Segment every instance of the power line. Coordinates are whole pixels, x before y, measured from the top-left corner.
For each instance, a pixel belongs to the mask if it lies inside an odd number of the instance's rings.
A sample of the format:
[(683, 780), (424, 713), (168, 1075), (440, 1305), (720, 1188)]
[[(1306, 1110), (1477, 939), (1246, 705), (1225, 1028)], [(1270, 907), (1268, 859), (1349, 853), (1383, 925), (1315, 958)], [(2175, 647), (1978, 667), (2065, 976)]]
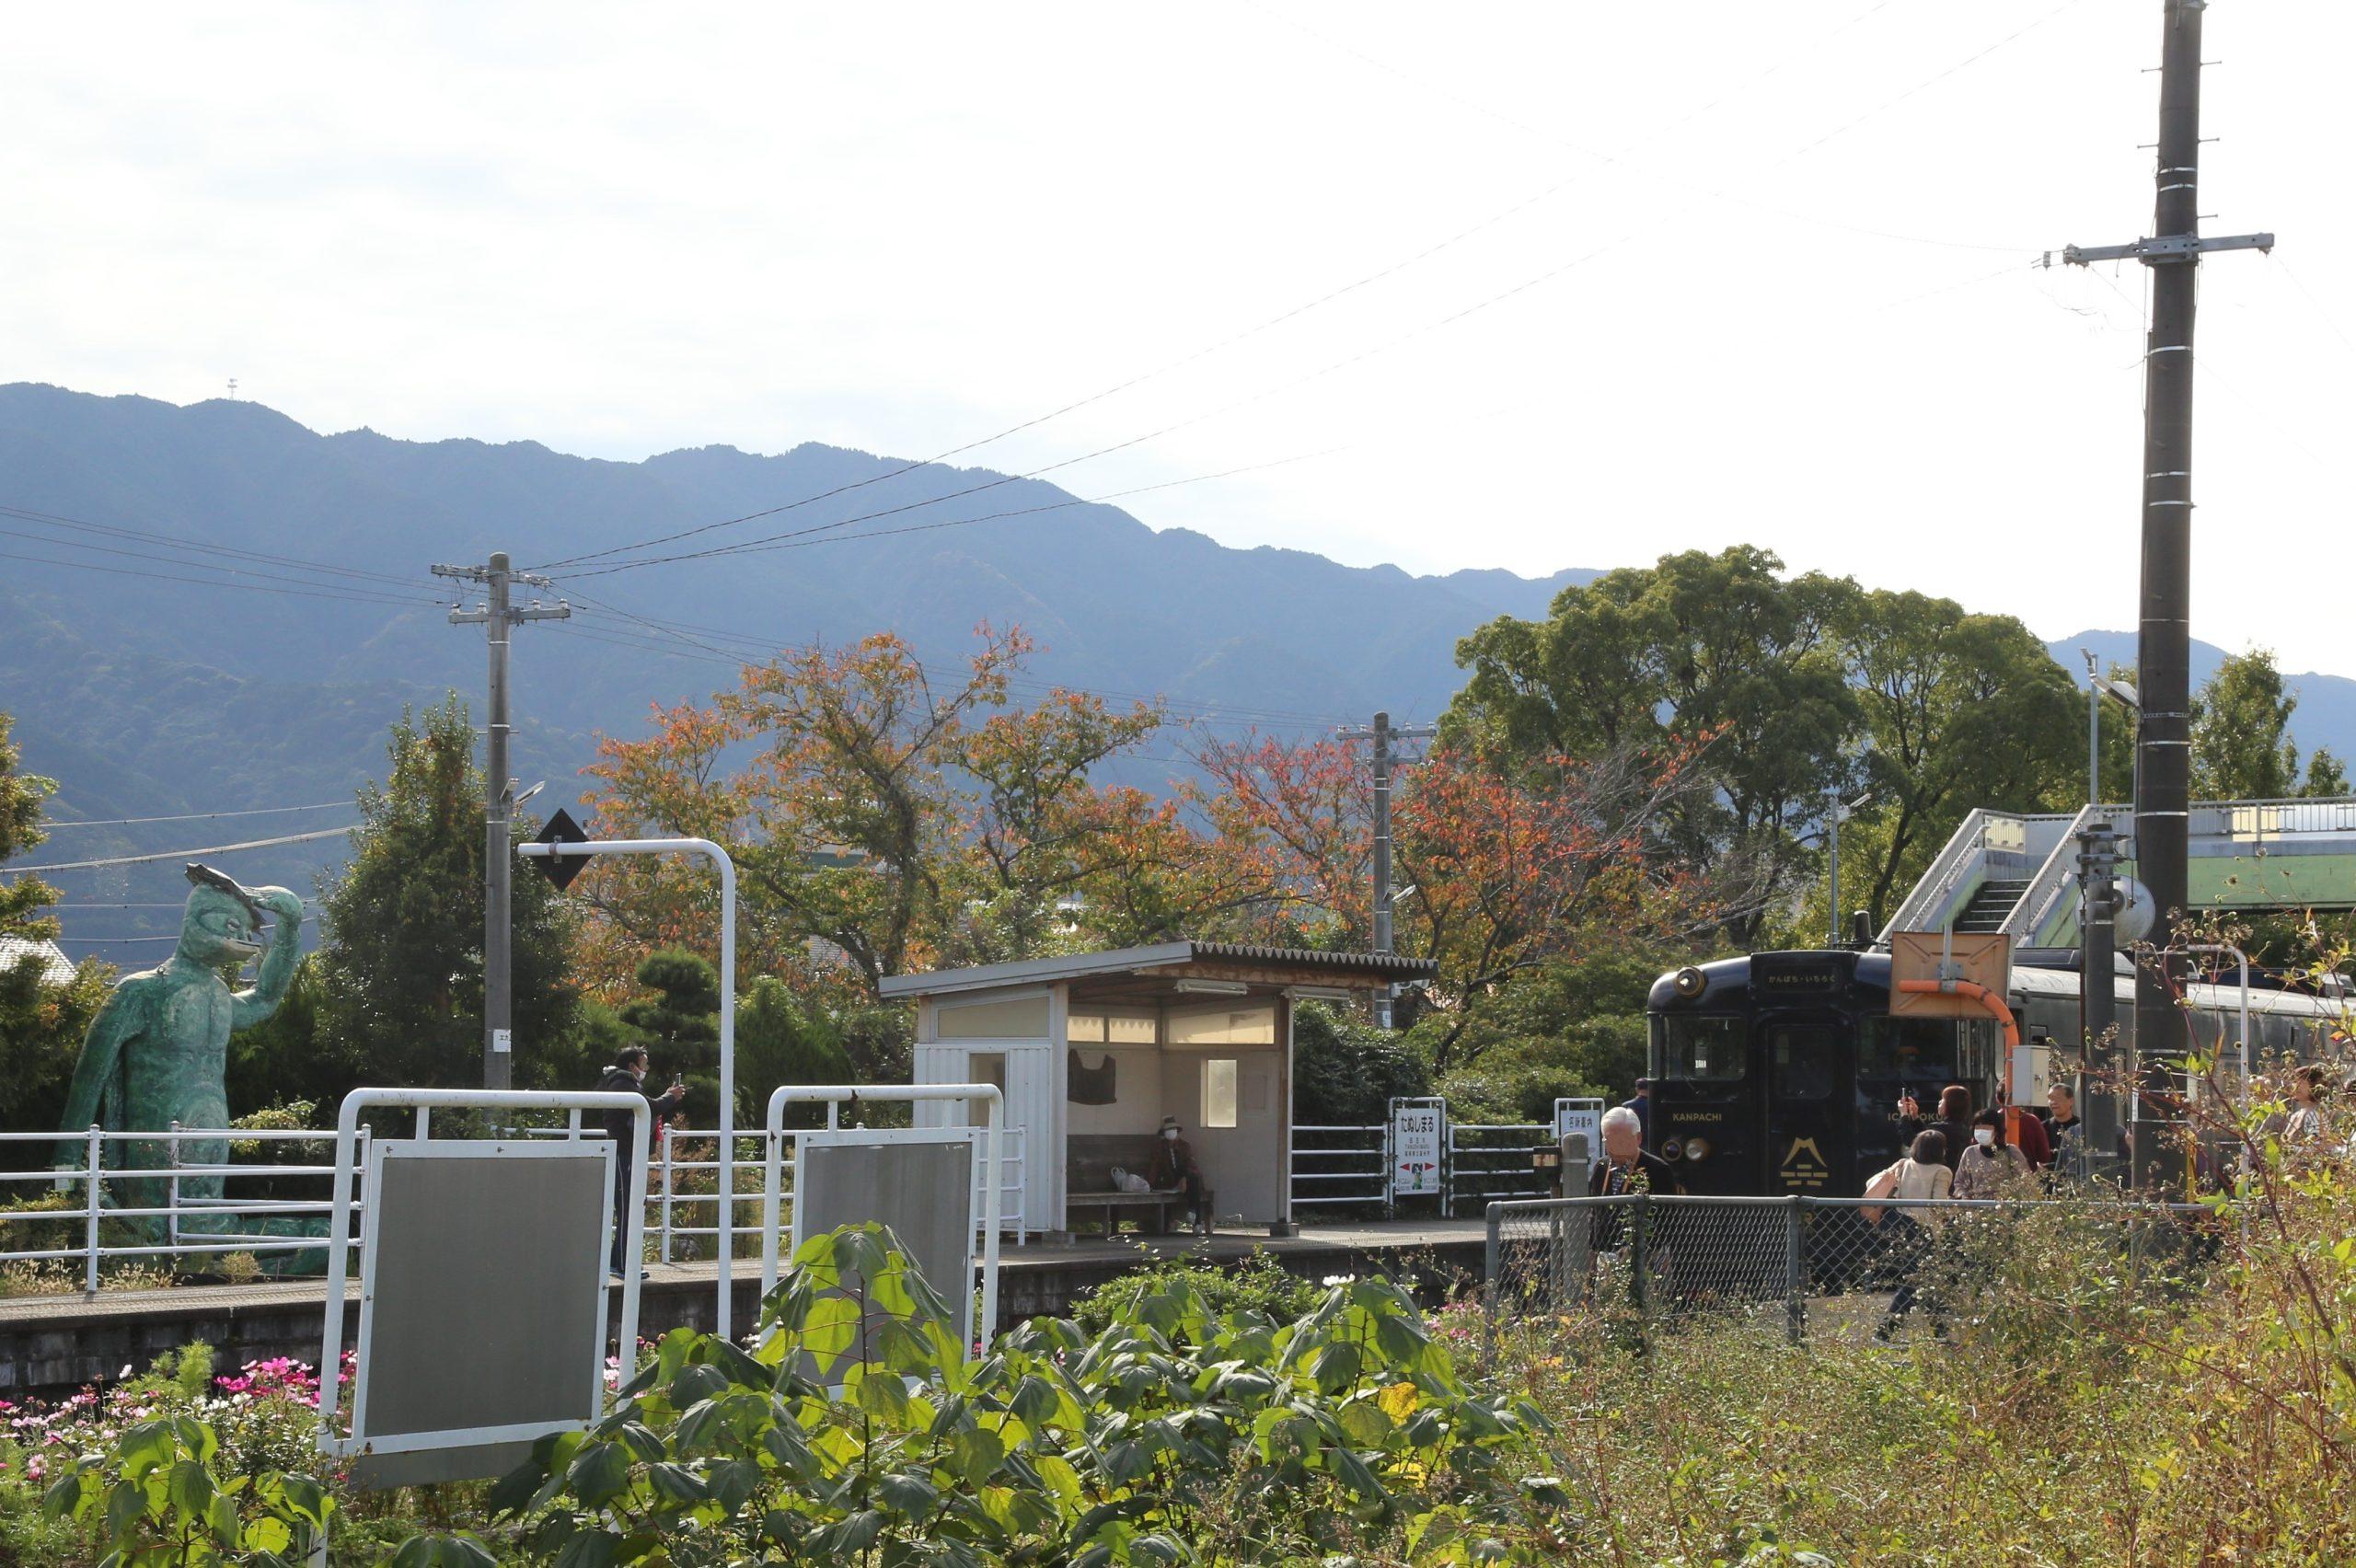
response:
[(38, 865), (0, 867), (0, 871), (17, 873), (38, 873), (102, 868), (172, 860), (186, 858), (229, 853), (345, 836), (361, 829), (361, 824), (344, 827), (229, 844), (135, 855)]
[(168, 546), (173, 548), (341, 577), (384, 582), (403, 587), (415, 586), (410, 577), (334, 563), (314, 561), (273, 552), (258, 551), (120, 525), (102, 524), (8, 503), (0, 503), (0, 514), (56, 527)]
[(210, 820), (335, 809), (350, 809), (352, 802), (347, 800), (313, 804), (116, 819), (46, 819), (40, 825), (45, 832), (70, 827), (117, 826), (161, 823)]
[[(1563, 191), (1585, 179), (1591, 171), (1582, 171), (1554, 183), (1524, 199), (1396, 262), (1342, 285), (1174, 361), (1010, 426), (981, 438), (949, 448), (929, 458), (902, 464), (869, 477), (777, 505), (722, 520), (537, 564), (533, 570), (550, 571), (657, 547), (786, 513), (863, 488), (886, 481), (991, 444), (1107, 398), (1210, 356), (1283, 324), (1322, 306), (1396, 274)], [(1788, 156), (1783, 162), (1794, 161), (1928, 86), (1970, 65), (2078, 2), (2065, 0), (2056, 10), (1855, 119), (1836, 127)], [(1698, 108), (1654, 135), (1677, 128), (1711, 111), (1788, 63), (1780, 61), (1756, 77)], [(1568, 142), (1500, 115), (1516, 127), (1610, 165), (1625, 161), (1624, 151), (1619, 155), (1603, 154)], [(1882, 233), (1883, 237), (1935, 245), (1952, 245), (1966, 248), (2021, 251), (2025, 256), (2036, 248), (1975, 244)], [(1779, 211), (1730, 194), (1674, 179), (1670, 180), (1717, 199), (1768, 211)], [(1885, 7), (1891, 0), (1883, 0), (1824, 35), (1829, 39)], [(1334, 44), (1370, 63), (1412, 81), (1404, 74), (1344, 45)], [(1105, 454), (1102, 451), (1034, 471), (1038, 474)], [(1828, 226), (1871, 234), (1882, 232), (1850, 225), (1831, 222)], [(1172, 426), (1122, 445), (1135, 444), (1184, 426)], [(706, 552), (694, 552), (690, 555), (657, 558), (661, 560), (689, 559)], [(1330, 44), (1334, 42), (1303, 27), (1299, 29)], [(1802, 221), (1818, 222), (1796, 213), (1784, 213)], [(1470, 104), (1485, 114), (1496, 111)], [(655, 559), (633, 564), (656, 564)], [(1648, 169), (1658, 178), (1671, 179)]]
[(0, 559), (20, 560), (110, 575), (176, 582), (185, 585), (352, 602), (414, 604), (422, 607), (442, 607), (444, 602), (429, 598), (401, 600), (387, 595), (329, 591), (313, 584), (296, 585), (294, 579), (281, 584), (243, 583), (187, 576), (183, 573), (157, 572), (12, 552), (0, 552)]

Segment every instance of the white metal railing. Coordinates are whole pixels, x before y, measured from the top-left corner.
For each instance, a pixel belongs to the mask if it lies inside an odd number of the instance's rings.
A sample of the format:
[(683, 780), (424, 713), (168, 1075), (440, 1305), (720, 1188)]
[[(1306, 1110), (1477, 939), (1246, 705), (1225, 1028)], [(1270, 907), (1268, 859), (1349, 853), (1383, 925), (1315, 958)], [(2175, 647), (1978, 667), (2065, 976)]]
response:
[[(188, 1146), (233, 1146), (237, 1144), (331, 1144), (333, 1132), (310, 1129), (203, 1129), (174, 1125), (162, 1132), (112, 1132), (95, 1125), (79, 1134), (0, 1132), (0, 1147), (50, 1148), (53, 1163), (41, 1169), (0, 1170), (0, 1191), (16, 1196), (28, 1187), (79, 1188), (80, 1207), (0, 1212), (0, 1263), (80, 1260), (86, 1293), (98, 1291), (102, 1262), (109, 1259), (156, 1259), (182, 1255), (259, 1254), (321, 1250), (331, 1199), (233, 1197), (190, 1190), (191, 1182), (295, 1179), (323, 1182), (335, 1174), (332, 1164), (237, 1163), (233, 1159), (213, 1159), (208, 1147), (187, 1158)], [(273, 1236), (229, 1230), (221, 1221), (246, 1217), (283, 1220), (318, 1217), (321, 1236)], [(79, 1226), (82, 1244), (65, 1248), (20, 1247), (11, 1244), (29, 1228), (62, 1224)], [(122, 1202), (131, 1182), (149, 1182), (161, 1202)], [(68, 1148), (80, 1157), (69, 1164), (56, 1159)], [(142, 1157), (160, 1163), (129, 1163)]]
[[(1289, 1200), (1293, 1209), (1320, 1205), (1386, 1205), (1388, 1199), (1390, 1127), (1387, 1124), (1362, 1125), (1334, 1124), (1295, 1124), (1288, 1170)], [(1319, 1147), (1303, 1147), (1303, 1134), (1315, 1139)]]
[(2078, 834), (2091, 819), (2113, 820), (2108, 807), (2083, 806), (2071, 820), (2069, 827), (2030, 879), (2029, 883), (2006, 917), (2003, 929), (2015, 946), (2031, 941), (2051, 929), (2077, 888)]
[[(657, 1238), (658, 1256), (664, 1262), (674, 1262), (676, 1239), (717, 1237), (717, 1158), (680, 1158), (681, 1144), (710, 1143), (716, 1157), (718, 1133), (710, 1130), (671, 1128), (664, 1134), (649, 1170), (648, 1230)], [(1024, 1130), (1008, 1127), (1001, 1132), (1000, 1190), (1000, 1226), (1021, 1244), (1029, 1239)], [(760, 1169), (768, 1158), (767, 1134), (759, 1131), (736, 1135), (739, 1154), (734, 1165)], [(798, 1129), (786, 1128), (779, 1132), (779, 1154), (784, 1173), (781, 1203), (791, 1205), (793, 1147)], [(713, 1172), (714, 1192), (680, 1191), (680, 1178), (691, 1172)], [(699, 1205), (712, 1211), (712, 1222), (699, 1225), (681, 1222), (678, 1212)], [(736, 1205), (759, 1204), (762, 1195), (758, 1190), (735, 1193)], [(739, 1233), (758, 1236), (758, 1223), (733, 1228)], [(976, 1192), (975, 1223), (981, 1225), (982, 1193)]]
[(2188, 826), (2191, 836), (2230, 838), (2238, 841), (2267, 841), (2306, 835), (2356, 834), (2356, 798), (2316, 798), (2192, 803)]
[(1553, 1128), (1544, 1124), (1461, 1124), (1450, 1122), (1448, 1126), (1448, 1167), (1445, 1174), (1443, 1215), (1463, 1201), (1482, 1204), (1500, 1200), (1554, 1196), (1539, 1174), (1533, 1157), (1555, 1147)]

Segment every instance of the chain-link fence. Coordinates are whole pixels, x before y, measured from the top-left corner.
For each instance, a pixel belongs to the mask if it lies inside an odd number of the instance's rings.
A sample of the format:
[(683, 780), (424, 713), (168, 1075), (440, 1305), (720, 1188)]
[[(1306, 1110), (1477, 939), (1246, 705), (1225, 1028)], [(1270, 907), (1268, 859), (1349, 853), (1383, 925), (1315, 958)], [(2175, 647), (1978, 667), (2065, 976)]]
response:
[(2213, 1215), (2200, 1205), (2135, 1205), (2070, 1200), (1970, 1201), (1636, 1195), (1494, 1203), (1487, 1207), (1486, 1303), (1492, 1324), (1529, 1315), (1584, 1313), (1635, 1327), (1713, 1316), (1773, 1324), (1795, 1343), (1814, 1333), (1881, 1337), (1924, 1332), (1939, 1334), (1994, 1281), (2008, 1288), (2042, 1272), (2066, 1292), (2074, 1279), (2099, 1278), (2114, 1290), (2176, 1290), (2204, 1266), (2220, 1241)]

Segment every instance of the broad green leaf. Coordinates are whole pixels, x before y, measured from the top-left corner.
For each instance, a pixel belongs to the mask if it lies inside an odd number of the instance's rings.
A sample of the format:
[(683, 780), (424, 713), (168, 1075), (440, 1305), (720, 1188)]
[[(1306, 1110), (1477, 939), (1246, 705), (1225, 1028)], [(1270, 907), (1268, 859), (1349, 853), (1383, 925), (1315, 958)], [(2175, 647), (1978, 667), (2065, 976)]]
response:
[(216, 1492), (214, 1480), (202, 1464), (191, 1459), (181, 1459), (173, 1464), (168, 1473), (167, 1494), (172, 1507), (183, 1515), (200, 1518), (203, 1517)]
[(243, 1529), (242, 1543), (246, 1550), (279, 1553), (286, 1551), (293, 1544), (293, 1531), (283, 1520), (271, 1516), (262, 1516), (247, 1523)]

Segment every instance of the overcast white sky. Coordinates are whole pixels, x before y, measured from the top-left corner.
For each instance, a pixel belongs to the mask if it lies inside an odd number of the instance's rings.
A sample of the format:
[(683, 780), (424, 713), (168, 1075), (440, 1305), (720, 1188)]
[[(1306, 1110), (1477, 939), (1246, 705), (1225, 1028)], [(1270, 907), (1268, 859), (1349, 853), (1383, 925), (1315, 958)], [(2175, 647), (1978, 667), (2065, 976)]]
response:
[[(1147, 523), (1413, 569), (1605, 567), (1749, 539), (1790, 560), (2018, 613), (2044, 634), (2134, 624), (2142, 270), (2031, 270), (2043, 248), (2123, 241), (2148, 231), (2160, 0), (1696, 0), (1684, 6), (1265, 4), (787, 6), (39, 6), (12, 11), (0, 87), (0, 376), (190, 401), (239, 388), (318, 429), (519, 440), (615, 458), (713, 442), (773, 452), (807, 439), (926, 457), (1178, 361), (1145, 383), (958, 459), (1026, 471), (1185, 421), (1184, 428), (1049, 476), (1086, 496), (1347, 447), (1310, 460), (1133, 498)], [(2350, 506), (2336, 462), (2352, 410), (2344, 69), (2356, 50), (2356, 6), (2216, 0), (2208, 12), (2203, 208), (2211, 233), (2277, 230), (2281, 248), (2207, 262), (2200, 322), (2196, 636), (2276, 647), (2288, 667), (2356, 674), (2346, 636)], [(1236, 334), (1394, 265), (1398, 270), (1233, 344)]]

